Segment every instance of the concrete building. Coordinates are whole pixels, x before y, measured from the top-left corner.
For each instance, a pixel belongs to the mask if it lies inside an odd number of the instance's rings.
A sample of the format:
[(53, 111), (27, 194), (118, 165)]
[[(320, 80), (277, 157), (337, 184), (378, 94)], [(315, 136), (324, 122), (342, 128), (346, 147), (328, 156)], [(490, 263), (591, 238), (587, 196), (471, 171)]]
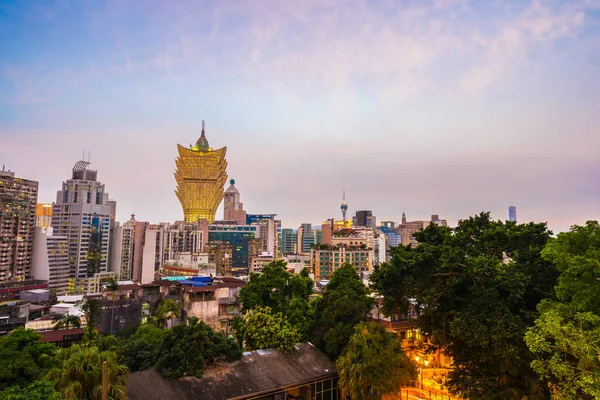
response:
[(87, 294), (99, 293), (101, 289), (100, 285), (103, 280), (117, 275), (108, 270), (110, 226), (111, 222), (111, 207), (108, 202), (108, 194), (105, 190), (105, 185), (97, 180), (97, 171), (88, 169), (90, 163), (86, 161), (79, 161), (74, 166), (72, 172), (72, 178), (62, 183), (62, 189), (57, 192), (56, 202), (53, 206), (52, 226), (56, 235), (67, 237), (69, 243), (70, 277), (69, 292)]
[(293, 254), (297, 253), (297, 232), (293, 229), (285, 228), (281, 230), (281, 236), (280, 240), (281, 246), (281, 253), (284, 259), (286, 255)]
[(232, 246), (229, 242), (215, 241), (211, 241), (206, 247), (206, 251), (208, 255), (209, 263), (215, 265), (216, 276), (231, 276), (232, 272)]
[(110, 248), (109, 271), (113, 272), (117, 275), (119, 280), (128, 280), (132, 279), (133, 271), (134, 249), (135, 227), (137, 222), (133, 213), (131, 219), (122, 225), (116, 224), (111, 228), (110, 239)]
[[(250, 255), (262, 253), (262, 240), (261, 236), (262, 230), (260, 225), (236, 225), (225, 222), (208, 225), (208, 233), (209, 243), (216, 241), (229, 243), (232, 247), (232, 271), (248, 270), (249, 264)], [(258, 251), (250, 251), (250, 240), (257, 239), (259, 246)]]
[(31, 270), (38, 189), (38, 182), (17, 178), (13, 172), (7, 170), (3, 167), (0, 173), (0, 283), (26, 280), (31, 277)]
[(37, 203), (36, 208), (36, 216), (35, 227), (42, 227), (46, 228), (51, 227), (52, 215), (52, 207), (53, 207), (51, 203)]
[(517, 211), (516, 206), (510, 206), (509, 209), (509, 221), (512, 222), (517, 222)]
[(68, 292), (70, 274), (68, 236), (53, 236), (53, 228), (45, 228), (40, 226), (35, 228), (32, 263), (32, 274), (35, 279), (48, 281), (48, 288), (55, 291), (57, 295), (64, 295)]
[(387, 236), (379, 229), (375, 234), (374, 243), (374, 265), (379, 265), (388, 261), (388, 243)]
[(344, 264), (348, 263), (355, 267), (359, 274), (371, 272), (373, 267), (374, 251), (361, 245), (357, 246), (347, 246), (342, 245), (336, 246), (326, 245), (322, 244), (311, 250), (311, 268), (314, 270), (315, 281), (325, 280), (329, 280), (335, 271)]
[(307, 223), (303, 223), (297, 230), (297, 252), (300, 254), (310, 254), (311, 246), (317, 243), (315, 232), (312, 228), (311, 224)]
[(175, 177), (177, 184), (176, 194), (181, 204), (186, 222), (194, 222), (200, 219), (206, 219), (210, 224), (214, 221), (216, 211), (224, 196), (224, 185), (227, 179), (226, 167), (227, 163), (225, 158), (226, 152), (226, 147), (214, 150), (210, 147), (205, 135), (205, 126), (203, 120), (201, 136), (196, 143), (187, 148), (178, 144), (178, 157), (176, 161)]
[(147, 222), (137, 222), (135, 225), (133, 270), (132, 276), (134, 281), (144, 284), (154, 281), (165, 261), (164, 258), (165, 228), (165, 224), (150, 224)]
[(268, 253), (263, 253), (256, 256), (251, 257), (250, 263), (249, 272), (254, 273), (262, 273), (263, 267), (275, 261), (276, 259), (272, 254)]
[(262, 252), (266, 252), (271, 254), (278, 259), (280, 255), (278, 230), (281, 230), (281, 221), (275, 219), (277, 214), (248, 214), (246, 220), (246, 225), (256, 225), (260, 226), (260, 237), (262, 241)]
[(403, 211), (402, 218), (402, 223), (398, 225), (397, 230), (401, 238), (402, 245), (407, 245), (416, 246), (418, 243), (414, 237), (414, 233), (423, 229), (427, 227), (431, 223), (441, 226), (447, 226), (447, 221), (439, 218), (439, 215), (436, 214), (432, 215), (429, 221), (422, 220), (416, 221), (407, 221), (405, 213)]
[(215, 331), (227, 334), (232, 333), (233, 330), (231, 324), (234, 318), (239, 315), (241, 307), (238, 297), (240, 288), (245, 286), (245, 282), (234, 278), (210, 278), (196, 277), (203, 281), (202, 286), (197, 286), (193, 283), (195, 278), (191, 278), (187, 281), (179, 281), (182, 287), (182, 295), (184, 311), (186, 318), (195, 317), (211, 326)]
[(376, 217), (372, 215), (372, 211), (368, 210), (358, 210), (353, 220), (353, 225), (356, 227), (368, 227), (375, 230), (376, 224)]
[(234, 221), (241, 225), (246, 224), (246, 212), (243, 207), (243, 203), (240, 202), (240, 196), (239, 192), (235, 186), (235, 180), (231, 178), (229, 188), (225, 191), (224, 198), (224, 221)]

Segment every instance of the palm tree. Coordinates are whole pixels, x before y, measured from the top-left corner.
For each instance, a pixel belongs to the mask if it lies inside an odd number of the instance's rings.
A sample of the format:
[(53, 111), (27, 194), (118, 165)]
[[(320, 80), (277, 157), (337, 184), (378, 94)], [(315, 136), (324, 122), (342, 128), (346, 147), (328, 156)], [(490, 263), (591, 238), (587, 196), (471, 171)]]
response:
[(115, 279), (111, 277), (106, 282), (105, 291), (107, 292), (111, 292), (112, 298), (111, 316), (110, 329), (110, 334), (113, 334), (114, 316), (115, 300), (117, 295), (118, 287), (119, 287), (118, 283)]
[(76, 344), (69, 348), (60, 349), (56, 356), (56, 366), (49, 371), (47, 377), (54, 382), (56, 390), (60, 392), (62, 399), (101, 399), (102, 393), (102, 369), (103, 361), (107, 362), (108, 391), (107, 400), (125, 400), (129, 371), (127, 367), (118, 363), (116, 353), (109, 351), (100, 351), (96, 346), (81, 346)]
[(408, 385), (411, 380), (416, 374), (415, 367), (402, 351), (400, 345), (400, 340), (395, 334), (387, 332), (384, 327), (374, 322), (368, 323), (361, 322), (355, 327), (355, 331), (342, 355), (338, 358), (336, 365), (339, 375), (339, 385), (342, 392), (342, 398), (349, 398), (353, 400), (370, 398), (375, 399), (381, 399), (383, 395), (398, 393), (402, 386)]
[(70, 325), (78, 329), (81, 325), (81, 321), (80, 317), (76, 316), (70, 316), (68, 312), (63, 315), (57, 315), (53, 316), (53, 321), (56, 322), (53, 328), (53, 330), (69, 329)]

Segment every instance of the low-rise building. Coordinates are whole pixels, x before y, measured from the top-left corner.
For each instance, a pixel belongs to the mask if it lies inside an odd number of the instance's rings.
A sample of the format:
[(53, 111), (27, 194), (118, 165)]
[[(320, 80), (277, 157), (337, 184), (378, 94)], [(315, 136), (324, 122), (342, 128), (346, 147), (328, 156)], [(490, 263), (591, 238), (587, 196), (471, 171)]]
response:
[(275, 261), (276, 259), (272, 254), (268, 253), (263, 253), (256, 256), (251, 257), (250, 264), (250, 268), (249, 272), (256, 273), (262, 273), (263, 267)]
[(204, 282), (190, 278), (189, 280), (177, 282), (183, 286), (182, 291), (183, 309), (187, 318), (191, 317), (195, 317), (211, 326), (215, 331), (222, 332), (227, 334), (233, 332), (231, 324), (233, 319), (240, 313), (241, 306), (238, 297), (240, 288), (247, 284), (239, 279), (231, 278), (218, 278), (205, 280)]

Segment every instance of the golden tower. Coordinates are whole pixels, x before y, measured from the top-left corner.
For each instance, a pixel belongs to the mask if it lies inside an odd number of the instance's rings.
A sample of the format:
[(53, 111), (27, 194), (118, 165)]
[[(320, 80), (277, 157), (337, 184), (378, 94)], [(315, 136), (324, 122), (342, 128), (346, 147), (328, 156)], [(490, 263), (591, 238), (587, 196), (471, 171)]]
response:
[(227, 179), (226, 167), (227, 163), (225, 159), (226, 147), (215, 150), (209, 147), (205, 134), (205, 126), (203, 120), (201, 136), (196, 143), (188, 148), (178, 145), (179, 156), (176, 160), (175, 178), (177, 183), (177, 188), (175, 192), (182, 206), (185, 222), (196, 222), (199, 218), (206, 219), (210, 224), (214, 221), (216, 210), (224, 196), (224, 185)]

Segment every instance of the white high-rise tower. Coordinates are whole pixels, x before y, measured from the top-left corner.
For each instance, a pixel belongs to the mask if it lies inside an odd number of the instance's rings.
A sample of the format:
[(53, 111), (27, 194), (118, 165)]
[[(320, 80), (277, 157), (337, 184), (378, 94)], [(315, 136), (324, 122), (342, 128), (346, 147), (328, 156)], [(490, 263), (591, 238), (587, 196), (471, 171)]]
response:
[(88, 169), (90, 162), (80, 161), (74, 165), (72, 172), (72, 178), (62, 183), (62, 190), (57, 191), (57, 199), (53, 207), (52, 225), (56, 236), (64, 236), (68, 237), (70, 274), (69, 293), (84, 294), (100, 293), (101, 289), (101, 282), (114, 274), (108, 271), (110, 221), (111, 217), (111, 209), (105, 187), (101, 182), (97, 181), (97, 171)]

